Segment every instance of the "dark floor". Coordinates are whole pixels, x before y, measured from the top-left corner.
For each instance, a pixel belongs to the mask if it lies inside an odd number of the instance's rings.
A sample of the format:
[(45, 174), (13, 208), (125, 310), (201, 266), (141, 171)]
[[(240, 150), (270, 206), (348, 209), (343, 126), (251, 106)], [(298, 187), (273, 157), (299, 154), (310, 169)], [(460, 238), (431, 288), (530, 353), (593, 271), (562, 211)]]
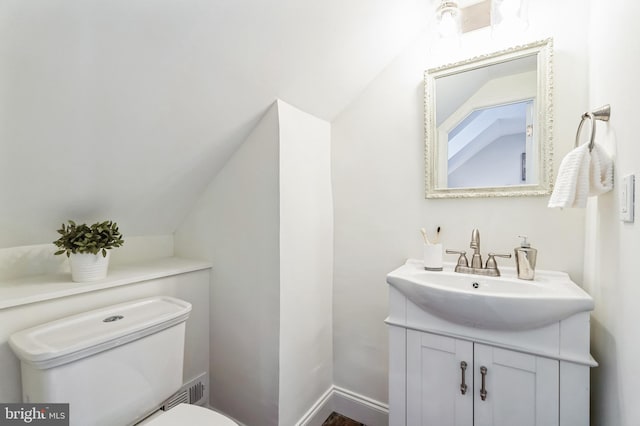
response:
[(322, 426), (367, 426), (357, 422), (353, 420), (334, 412), (326, 419)]

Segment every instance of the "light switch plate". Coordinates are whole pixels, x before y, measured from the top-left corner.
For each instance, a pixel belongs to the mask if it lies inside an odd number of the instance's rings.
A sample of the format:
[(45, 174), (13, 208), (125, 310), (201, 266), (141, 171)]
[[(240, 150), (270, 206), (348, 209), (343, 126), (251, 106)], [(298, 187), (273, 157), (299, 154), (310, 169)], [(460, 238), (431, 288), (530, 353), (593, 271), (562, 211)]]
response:
[(631, 174), (622, 178), (622, 184), (620, 190), (620, 220), (624, 222), (631, 223), (635, 222), (634, 221), (635, 175)]

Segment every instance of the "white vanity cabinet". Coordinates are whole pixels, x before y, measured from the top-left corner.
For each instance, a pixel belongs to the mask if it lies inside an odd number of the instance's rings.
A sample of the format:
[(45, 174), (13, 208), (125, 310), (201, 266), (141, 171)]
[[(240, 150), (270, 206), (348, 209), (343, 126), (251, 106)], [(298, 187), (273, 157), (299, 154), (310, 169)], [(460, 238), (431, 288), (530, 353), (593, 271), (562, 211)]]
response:
[(407, 426), (420, 425), (459, 426), (548, 426), (559, 425), (559, 361), (464, 340), (413, 330), (407, 330), (406, 366), (407, 370), (406, 381), (407, 396), (406, 400)]
[[(559, 361), (547, 358), (486, 345), (474, 343), (474, 426), (509, 426), (513, 425), (526, 426), (549, 426), (558, 425), (559, 419)], [(484, 388), (482, 380), (483, 372), (485, 377)]]
[[(389, 327), (389, 426), (589, 426), (590, 368), (598, 365), (589, 353), (591, 299), (562, 273), (537, 271), (536, 280), (521, 284), (512, 277), (515, 273), (505, 266), (502, 277), (489, 279), (459, 274), (449, 271), (431, 273), (423, 270), (419, 262), (409, 261), (404, 266), (389, 274), (389, 315), (386, 321)], [(565, 315), (553, 310), (553, 306), (544, 296), (536, 300), (534, 290), (546, 285), (553, 298), (555, 289), (567, 289), (584, 303)], [(529, 291), (531, 303), (518, 310), (511, 309), (505, 300), (496, 300), (496, 288), (515, 300), (524, 291)], [(414, 287), (404, 287), (397, 282), (404, 279), (418, 282)], [(541, 324), (538, 318), (533, 326), (529, 320), (532, 316), (550, 319)], [(434, 291), (422, 291), (420, 286), (429, 287)], [(469, 290), (464, 289), (465, 280), (469, 280)]]
[(474, 394), (473, 377), (473, 343), (466, 341), (413, 330), (407, 330), (406, 366), (407, 370), (406, 379), (407, 399), (406, 397), (407, 426), (423, 425), (457, 426), (473, 426), (473, 400)]

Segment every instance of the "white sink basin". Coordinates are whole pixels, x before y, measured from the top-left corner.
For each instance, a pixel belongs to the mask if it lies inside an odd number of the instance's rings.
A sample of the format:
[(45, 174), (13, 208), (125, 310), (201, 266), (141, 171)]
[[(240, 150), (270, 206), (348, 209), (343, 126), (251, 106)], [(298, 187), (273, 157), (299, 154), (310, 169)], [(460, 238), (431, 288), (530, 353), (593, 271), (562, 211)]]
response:
[(567, 273), (547, 271), (536, 271), (536, 280), (530, 281), (517, 279), (514, 268), (501, 268), (502, 277), (488, 277), (477, 275), (454, 273), (454, 264), (446, 264), (443, 272), (424, 271), (422, 261), (410, 259), (407, 263), (387, 275), (387, 282), (397, 289), (418, 306), (428, 312), (451, 322), (477, 328), (500, 330), (521, 330), (537, 328), (557, 322), (579, 312), (590, 311), (594, 308), (593, 298), (571, 281)]

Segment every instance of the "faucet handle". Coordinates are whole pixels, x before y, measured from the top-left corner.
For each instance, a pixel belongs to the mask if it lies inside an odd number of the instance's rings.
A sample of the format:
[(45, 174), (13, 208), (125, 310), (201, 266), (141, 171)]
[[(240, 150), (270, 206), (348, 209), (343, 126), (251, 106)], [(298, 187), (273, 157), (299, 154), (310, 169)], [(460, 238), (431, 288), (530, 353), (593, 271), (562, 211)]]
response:
[(509, 258), (513, 257), (512, 256), (511, 254), (503, 254), (489, 253), (488, 256), (491, 257)]
[(495, 259), (495, 257), (506, 258), (510, 258), (513, 256), (510, 254), (503, 254), (489, 253), (487, 259), (485, 268), (488, 269), (493, 269), (498, 270), (497, 263)]
[(457, 263), (457, 266), (461, 266), (468, 267), (468, 260), (466, 256), (466, 251), (458, 251), (454, 250), (446, 249), (446, 253), (449, 254), (458, 254), (459, 256)]

